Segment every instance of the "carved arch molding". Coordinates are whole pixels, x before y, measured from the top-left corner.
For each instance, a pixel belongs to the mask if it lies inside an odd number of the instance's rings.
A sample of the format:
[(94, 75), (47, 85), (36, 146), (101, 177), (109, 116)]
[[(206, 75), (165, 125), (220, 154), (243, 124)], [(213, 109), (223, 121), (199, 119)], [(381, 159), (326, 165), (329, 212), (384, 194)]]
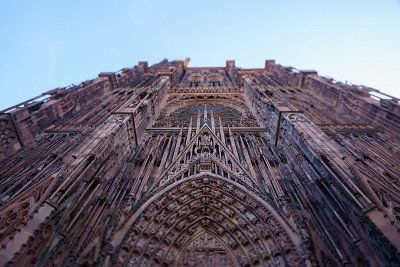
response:
[(158, 265), (191, 266), (217, 266), (276, 265), (299, 265), (301, 260), (299, 250), (299, 239), (297, 235), (269, 204), (249, 189), (223, 177), (209, 173), (201, 173), (181, 180), (159, 191), (147, 200), (141, 207), (127, 222), (127, 232), (115, 236), (123, 236), (121, 242), (114, 240), (117, 250), (112, 260), (114, 264), (139, 266)]

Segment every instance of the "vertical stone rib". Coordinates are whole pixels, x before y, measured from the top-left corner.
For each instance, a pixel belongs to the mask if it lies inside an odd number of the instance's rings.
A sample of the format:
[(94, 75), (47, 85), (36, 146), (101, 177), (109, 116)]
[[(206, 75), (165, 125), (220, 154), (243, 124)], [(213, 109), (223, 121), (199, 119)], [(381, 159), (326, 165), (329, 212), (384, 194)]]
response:
[(214, 134), (216, 133), (215, 129), (215, 125), (214, 116), (213, 112), (211, 112), (211, 129)]
[(179, 133), (176, 145), (174, 152), (173, 158), (172, 161), (174, 161), (178, 155), (181, 141), (182, 139), (183, 130), (182, 127)]
[(204, 122), (203, 123), (204, 125), (209, 123), (206, 121), (208, 120), (208, 116), (207, 107), (205, 104), (205, 107), (203, 117)]
[(221, 134), (220, 138), (223, 144), (226, 145), (225, 137), (223, 127), (220, 116), (219, 118), (219, 122), (220, 136)]
[(249, 156), (247, 149), (245, 145), (242, 137), (240, 135), (239, 138), (242, 149), (244, 156), (249, 168), (249, 170), (251, 174), (255, 179), (256, 175), (256, 174), (252, 165), (252, 163)]
[[(168, 141), (168, 143), (165, 150), (159, 167), (157, 171), (156, 178), (156, 179), (160, 176), (162, 171), (164, 168), (165, 163), (170, 152), (170, 150), (172, 142), (172, 137), (170, 137)], [(182, 133), (182, 130), (181, 131)]]
[(200, 131), (201, 121), (200, 113), (198, 113), (197, 119), (196, 130), (196, 134)]
[(240, 161), (240, 159), (238, 154), (237, 149), (235, 142), (234, 137), (231, 130), (229, 126), (228, 127), (228, 131), (231, 144), (232, 149), (235, 156), (238, 161), (239, 163)]
[(192, 116), (190, 119), (190, 123), (188, 129), (186, 140), (186, 145), (185, 143), (186, 147), (189, 143), (191, 139), (192, 126), (193, 118)]

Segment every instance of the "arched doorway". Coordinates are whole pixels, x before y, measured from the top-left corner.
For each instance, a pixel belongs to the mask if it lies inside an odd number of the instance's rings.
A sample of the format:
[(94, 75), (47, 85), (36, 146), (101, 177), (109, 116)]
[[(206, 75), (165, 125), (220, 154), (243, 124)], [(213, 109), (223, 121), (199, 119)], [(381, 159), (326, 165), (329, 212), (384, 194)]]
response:
[(274, 211), (273, 207), (250, 189), (224, 177), (209, 173), (200, 173), (178, 181), (150, 196), (132, 216), (126, 221), (125, 225), (115, 236), (113, 243), (116, 247), (117, 252), (114, 257), (114, 261), (124, 265), (155, 265), (207, 266), (286, 265), (300, 265), (299, 238), (283, 219)]

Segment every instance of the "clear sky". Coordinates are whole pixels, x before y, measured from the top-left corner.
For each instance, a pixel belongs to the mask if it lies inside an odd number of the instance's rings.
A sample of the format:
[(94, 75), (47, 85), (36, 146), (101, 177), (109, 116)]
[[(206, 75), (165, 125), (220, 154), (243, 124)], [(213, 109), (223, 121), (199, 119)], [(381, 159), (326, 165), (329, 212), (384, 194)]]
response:
[(51, 89), (78, 83), (95, 77), (101, 71), (116, 71), (122, 68), (136, 65), (138, 61), (148, 61), (150, 65), (166, 58), (171, 60), (191, 57), (190, 66), (225, 66), (225, 59), (235, 59), (238, 67), (263, 67), (265, 59), (275, 59), (278, 63), (302, 69), (317, 69), (320, 74), (358, 84), (368, 85), (400, 98), (400, 2), (396, 0), (338, 0), (326, 1), (320, 0), (202, 1), (177, 1), (173, 0), (157, 1), (110, 1), (106, 0), (54, 1), (37, 0), (33, 1), (0, 0), (0, 110)]

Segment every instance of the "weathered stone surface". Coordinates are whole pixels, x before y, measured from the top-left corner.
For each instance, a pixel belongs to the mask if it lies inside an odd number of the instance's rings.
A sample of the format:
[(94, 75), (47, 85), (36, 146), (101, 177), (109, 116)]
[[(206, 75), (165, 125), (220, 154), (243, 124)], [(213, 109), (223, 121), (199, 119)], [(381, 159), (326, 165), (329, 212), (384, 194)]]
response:
[(51, 90), (35, 98), (2, 111), (0, 120), (0, 264), (21, 266), (72, 265), (135, 266), (160, 265), (183, 266), (248, 266), (252, 265), (335, 266), (348, 264), (362, 266), (400, 265), (400, 109), (398, 99), (373, 100), (369, 93), (377, 90), (367, 87), (344, 84), (319, 76), (316, 71), (300, 71), (276, 64), (274, 60), (267, 60), (263, 69), (242, 69), (232, 60), (226, 61), (226, 67), (189, 67), (187, 59), (183, 61), (163, 61), (150, 67), (146, 61), (118, 72), (102, 72), (97, 78), (75, 86)]

